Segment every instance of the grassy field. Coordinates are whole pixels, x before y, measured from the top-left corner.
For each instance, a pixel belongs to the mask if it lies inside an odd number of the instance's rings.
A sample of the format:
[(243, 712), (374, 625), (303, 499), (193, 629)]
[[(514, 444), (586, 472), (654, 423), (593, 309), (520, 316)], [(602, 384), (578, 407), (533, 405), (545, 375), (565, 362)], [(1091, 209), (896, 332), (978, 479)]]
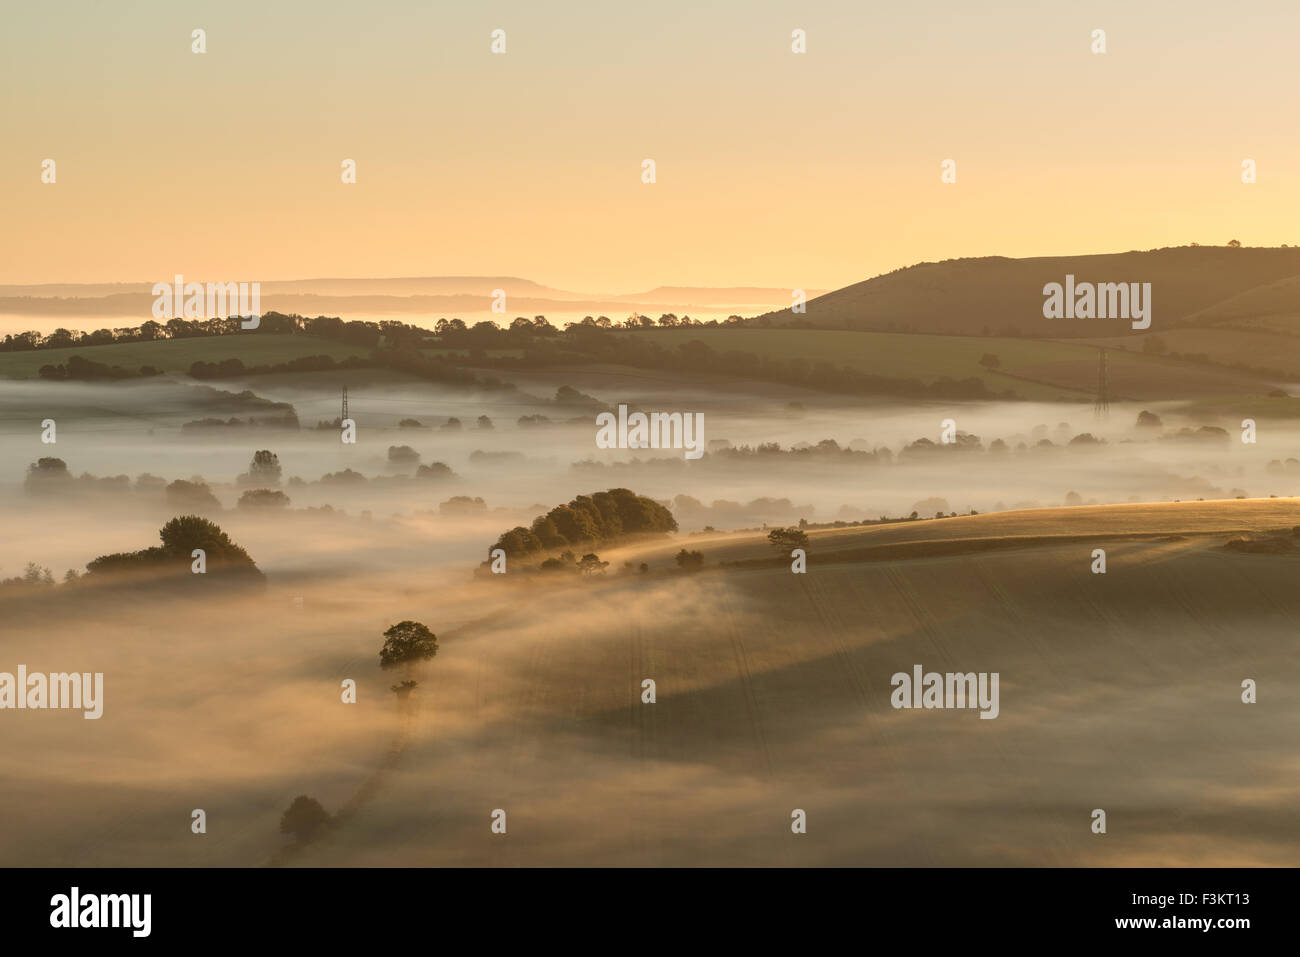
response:
[[(1077, 399), (1095, 394), (1099, 345), (1129, 347), (1125, 352), (1113, 347), (1108, 355), (1112, 398), (1136, 400), (1196, 399), (1265, 395), (1275, 384), (1254, 374), (1138, 352), (1135, 340), (1125, 338), (1084, 342), (988, 337), (938, 336), (829, 330), (763, 329), (691, 329), (617, 332), (668, 347), (697, 339), (720, 353), (733, 350), (780, 358), (798, 358), (847, 366), (871, 374), (931, 382), (945, 376), (955, 379), (978, 378), (993, 392), (1011, 390), (1025, 400)], [(366, 349), (313, 336), (252, 333), (240, 336), (170, 340), (0, 354), (0, 378), (33, 378), (43, 364), (60, 364), (75, 355), (134, 371), (147, 364), (166, 372), (186, 372), (193, 362), (239, 358), (248, 366), (272, 364), (304, 356), (325, 354), (337, 359), (368, 353)], [(1283, 337), (1212, 330), (1187, 330), (1168, 333), (1170, 348), (1208, 353), (1228, 361), (1257, 361), (1300, 370), (1300, 361), (1286, 349), (1298, 340)], [(999, 368), (992, 372), (979, 363), (985, 354), (998, 356)], [(515, 355), (515, 350), (495, 350), (493, 355)]]
[(236, 357), (248, 365), (274, 364), (303, 356), (327, 355), (339, 360), (355, 355), (367, 355), (368, 349), (308, 335), (271, 334), (252, 332), (246, 335), (157, 341), (59, 349), (0, 353), (0, 378), (31, 378), (37, 376), (40, 367), (47, 364), (59, 365), (74, 355), (112, 366), (116, 365), (134, 371), (146, 364), (166, 372), (186, 372), (194, 361), (218, 362)]
[[(1208, 327), (1204, 328), (1178, 328), (1152, 334), (1165, 342), (1168, 351), (1186, 354), (1204, 354), (1212, 362), (1225, 365), (1238, 365), (1262, 369), (1276, 369), (1300, 379), (1300, 337), (1270, 332), (1237, 328)], [(1127, 337), (1088, 340), (1089, 344), (1117, 348), (1122, 345), (1131, 350), (1140, 350), (1142, 341)]]
[[(945, 375), (954, 379), (980, 378), (991, 391), (1013, 390), (1023, 398), (1039, 400), (1072, 399), (1096, 393), (1098, 348), (1084, 343), (1018, 338), (919, 335), (853, 331), (743, 328), (739, 329), (680, 329), (624, 332), (667, 347), (698, 339), (718, 352), (733, 350), (780, 358), (802, 357), (812, 362), (824, 361), (878, 375), (933, 381)], [(1205, 395), (1264, 393), (1268, 388), (1257, 377), (1172, 359), (1116, 350), (1108, 353), (1113, 396), (1138, 400), (1189, 398)], [(998, 371), (991, 372), (979, 364), (985, 353), (999, 357)], [(1127, 343), (1133, 351), (1136, 339)]]

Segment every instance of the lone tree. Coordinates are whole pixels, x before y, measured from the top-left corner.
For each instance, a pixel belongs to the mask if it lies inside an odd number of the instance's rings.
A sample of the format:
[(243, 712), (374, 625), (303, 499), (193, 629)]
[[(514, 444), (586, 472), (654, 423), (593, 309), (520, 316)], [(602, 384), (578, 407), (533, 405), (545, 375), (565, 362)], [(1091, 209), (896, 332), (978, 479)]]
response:
[(795, 548), (806, 548), (809, 540), (806, 533), (800, 529), (791, 527), (774, 529), (770, 531), (767, 537), (770, 544), (779, 552), (786, 553)]
[(386, 641), (380, 652), (381, 667), (386, 669), (399, 665), (407, 665), (433, 658), (436, 654), (438, 649), (436, 637), (424, 624), (409, 620), (404, 620), (386, 630), (384, 634)]
[(577, 563), (577, 568), (584, 576), (603, 575), (609, 564), (607, 561), (603, 561), (594, 553), (586, 553)]
[(251, 483), (267, 486), (274, 486), (280, 483), (282, 471), (277, 456), (269, 450), (259, 450), (254, 453), (247, 476)]
[(310, 841), (328, 829), (331, 823), (331, 817), (317, 800), (305, 795), (300, 795), (294, 799), (282, 816), (279, 829), (281, 834), (292, 834), (300, 844)]
[(990, 370), (997, 370), (1000, 366), (1000, 358), (995, 354), (989, 353), (985, 353), (979, 361), (980, 365)]

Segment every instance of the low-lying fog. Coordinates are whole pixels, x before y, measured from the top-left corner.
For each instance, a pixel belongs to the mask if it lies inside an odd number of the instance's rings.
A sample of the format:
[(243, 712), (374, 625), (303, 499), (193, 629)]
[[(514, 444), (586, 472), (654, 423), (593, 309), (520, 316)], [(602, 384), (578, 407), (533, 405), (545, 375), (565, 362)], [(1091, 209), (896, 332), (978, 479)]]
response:
[[(150, 545), (160, 522), (174, 512), (161, 493), (73, 485), (74, 491), (34, 498), (22, 489), (28, 465), (45, 455), (61, 458), (75, 476), (150, 476), (166, 481), (202, 477), (224, 508), (219, 522), (267, 568), (316, 566), (351, 554), (380, 529), (389, 546), (374, 561), (463, 566), (481, 559), (497, 534), (581, 493), (619, 486), (671, 503), (683, 531), (899, 516), (1049, 505), (1298, 494), (1300, 490), (1300, 423), (1260, 419), (1255, 444), (1242, 443), (1240, 423), (1252, 410), (1225, 409), (1215, 422), (1183, 417), (1175, 407), (1147, 406), (1163, 419), (1160, 427), (1135, 428), (1139, 405), (1115, 405), (1103, 419), (1088, 405), (1005, 403), (958, 404), (862, 403), (772, 387), (711, 389), (670, 377), (555, 373), (531, 375), (517, 392), (468, 392), (363, 370), (349, 373), (349, 414), (357, 423), (356, 444), (344, 444), (338, 427), (314, 428), (340, 416), (337, 374), (203, 383), (165, 378), (130, 384), (51, 383), (35, 380), (0, 380), (0, 512), (6, 531), (0, 551), (0, 578), (17, 573), (28, 560), (55, 568), (79, 567), (100, 553)], [(594, 407), (555, 404), (551, 397), (565, 383), (611, 406), (623, 401), (647, 411), (703, 413), (705, 458), (689, 461), (681, 450), (598, 449)], [(275, 515), (235, 507), (246, 486), (236, 482), (260, 448), (276, 454), (289, 510)], [(281, 414), (234, 397), (247, 388), (264, 400), (293, 404), (301, 430), (228, 426), (181, 432), (185, 422)], [(879, 455), (728, 455), (717, 447), (775, 443), (785, 450), (826, 440)], [(937, 444), (948, 418), (958, 434), (978, 435), (981, 448), (905, 453), (905, 447), (923, 437)], [(1223, 427), (1226, 437), (1175, 440), (1174, 433), (1208, 424)], [(417, 466), (448, 465), (453, 476), (415, 478)], [(389, 448), (409, 446), (419, 459), (389, 460)], [(439, 506), (456, 496), (483, 499), (456, 509)], [(523, 428), (521, 416), (547, 416), (553, 423)], [(40, 441), (46, 419), (55, 420), (55, 443)], [(320, 481), (348, 469), (365, 481)], [(1083, 432), (1105, 443), (1065, 445)], [(299, 511), (324, 506), (346, 512), (344, 516)], [(490, 430), (477, 426), (480, 415), (492, 419)], [(415, 419), (421, 427), (398, 427), (402, 419)], [(1007, 449), (989, 450), (998, 438)]]
[[(897, 662), (869, 650), (878, 639), (907, 661), (937, 606), (900, 600), (898, 620), (876, 635), (881, 601), (913, 587), (949, 591), (927, 568), (843, 570), (841, 585), (809, 575), (800, 600), (862, 592), (858, 604), (789, 611), (787, 581), (657, 578), (612, 580), (594, 601), (581, 585), (559, 594), (524, 583), (508, 594), (469, 575), (500, 533), (577, 494), (620, 485), (673, 504), (683, 530), (867, 517), (1063, 503), (1068, 493), (1095, 502), (1297, 493), (1297, 424), (1260, 420), (1257, 444), (1241, 443), (1239, 425), (1250, 409), (1222, 411), (1226, 438), (1176, 441), (1159, 437), (1207, 424), (1155, 406), (1163, 426), (1136, 430), (1137, 407), (1117, 406), (1101, 421), (1087, 405), (853, 403), (795, 390), (737, 385), (709, 390), (670, 377), (533, 374), (515, 394), (454, 391), (411, 379), (347, 374), (356, 445), (315, 424), (339, 417), (338, 376), (263, 377), (206, 386), (294, 405), (302, 430), (222, 426), (197, 435), (180, 429), (192, 420), (282, 413), (175, 378), (120, 385), (0, 380), (0, 579), (35, 561), (59, 577), (99, 555), (155, 546), (160, 525), (178, 512), (159, 483), (202, 476), (222, 506), (209, 513), (268, 575), (266, 592), (238, 598), (95, 594), (53, 586), (67, 601), (7, 596), (0, 605), (0, 670), (105, 672), (105, 717), (89, 722), (74, 712), (8, 711), (0, 767), (0, 864), (264, 864), (279, 847), (278, 816), (297, 794), (311, 794), (329, 810), (370, 814), (307, 860), (328, 863), (649, 863), (802, 862), (794, 849), (756, 851), (744, 842), (804, 803), (859, 816), (864, 793), (888, 822), (915, 805), (916, 783), (938, 775), (929, 806), (900, 838), (887, 822), (846, 850), (814, 852), (890, 862), (989, 862), (984, 849), (961, 844), (985, 806), (954, 813), (942, 767), (964, 750), (978, 757), (966, 774), (1005, 818), (1001, 781), (1039, 780), (1036, 806), (1058, 810), (1096, 770), (1081, 763), (1067, 783), (1030, 771), (1064, 750), (1031, 710), (999, 719), (997, 732), (1031, 736), (1005, 749), (974, 720), (952, 738), (927, 736), (863, 694), (842, 644), (884, 676)], [(624, 401), (649, 411), (703, 412), (705, 442), (791, 447), (826, 440), (890, 456), (710, 455), (688, 462), (680, 451), (602, 450), (595, 445), (595, 411), (550, 400), (566, 384), (611, 405)], [(405, 717), (377, 660), (384, 628), (407, 617), (429, 624), (442, 643)], [(1055, 656), (1093, 645), (1080, 639), (1045, 655), (1037, 624), (1021, 635), (1016, 612), (994, 623), (1011, 644), (987, 658), (1054, 673)], [(276, 454), (288, 507), (238, 507), (255, 451)], [(1035, 556), (980, 559), (1027, 577), (1014, 596), (1042, 596), (1049, 630), (1061, 586)], [(1042, 861), (1041, 847), (1056, 847), (1062, 860), (1087, 860), (1056, 814), (998, 861)], [(985, 613), (984, 564), (964, 599), (947, 602), (952, 654), (967, 647)], [(27, 466), (43, 456), (64, 459), (73, 477), (43, 495), (24, 488)], [(938, 443), (945, 418), (983, 448), (898, 454), (919, 437)], [(639, 710), (640, 679), (659, 674), (676, 708)], [(455, 476), (415, 478), (416, 462), (390, 463), (388, 448), (405, 445)], [(486, 815), (508, 805), (520, 843), (492, 844)], [(1059, 736), (1085, 723), (1048, 697)], [(1203, 615), (1165, 622), (1172, 650)], [(1143, 649), (1153, 629), (1143, 622), (1117, 660)], [(522, 428), (519, 417), (535, 415), (581, 423)], [(340, 682), (357, 680), (357, 705), (340, 703)], [(208, 813), (207, 836), (189, 831), (194, 808)], [(760, 712), (747, 681), (768, 681)], [(1085, 431), (1106, 444), (1063, 447)], [(821, 688), (843, 681), (834, 712)], [(320, 482), (348, 468), (365, 480)], [(953, 827), (936, 841), (932, 823), (942, 815)], [(1219, 657), (1204, 663), (1204, 675), (1226, 674)], [(44, 420), (54, 419), (55, 443), (41, 442)], [(1132, 740), (1133, 726), (1118, 722), (1114, 740)], [(793, 712), (786, 682), (803, 682)], [(1213, 556), (1203, 581), (1223, 577)], [(1274, 590), (1250, 600), (1270, 609)], [(1169, 586), (1155, 579), (1140, 600)]]

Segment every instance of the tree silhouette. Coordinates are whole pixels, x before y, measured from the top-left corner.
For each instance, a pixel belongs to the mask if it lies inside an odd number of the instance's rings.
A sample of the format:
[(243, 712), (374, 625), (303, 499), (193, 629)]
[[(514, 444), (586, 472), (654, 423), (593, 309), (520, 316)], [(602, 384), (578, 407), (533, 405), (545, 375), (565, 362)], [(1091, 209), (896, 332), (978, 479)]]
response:
[(294, 799), (282, 816), (279, 829), (281, 834), (292, 834), (298, 843), (305, 843), (315, 838), (329, 828), (332, 819), (320, 803), (315, 799), (305, 795), (300, 795)]
[(767, 537), (768, 541), (777, 551), (785, 553), (795, 548), (806, 548), (809, 540), (807, 534), (798, 528), (778, 528), (770, 531)]
[(380, 653), (381, 668), (389, 668), (399, 665), (407, 665), (434, 657), (438, 649), (436, 637), (424, 624), (410, 620), (404, 620), (392, 626), (384, 632), (386, 641)]
[(407, 699), (418, 683), (416, 680), (405, 680), (396, 685), (391, 686), (391, 690), (397, 694), (399, 700)]
[(248, 476), (254, 483), (268, 485), (278, 485), (281, 478), (281, 468), (277, 456), (269, 450), (260, 450), (255, 452), (249, 469)]
[(683, 548), (675, 557), (676, 563), (684, 570), (690, 572), (697, 571), (703, 567), (704, 561), (703, 553), (699, 551), (689, 551)]

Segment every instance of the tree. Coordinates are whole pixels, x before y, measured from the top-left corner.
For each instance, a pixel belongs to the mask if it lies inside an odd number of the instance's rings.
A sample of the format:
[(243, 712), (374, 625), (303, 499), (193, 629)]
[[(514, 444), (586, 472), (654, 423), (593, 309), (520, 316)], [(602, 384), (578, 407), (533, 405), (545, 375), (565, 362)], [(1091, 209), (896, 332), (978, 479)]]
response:
[(317, 800), (305, 795), (298, 795), (282, 815), (279, 829), (281, 834), (292, 834), (299, 844), (308, 842), (326, 831), (332, 823), (331, 817)]
[(985, 353), (979, 361), (980, 365), (990, 370), (997, 370), (1000, 366), (1000, 360), (997, 355), (990, 353)]
[(167, 504), (173, 509), (197, 512), (212, 511), (221, 512), (221, 504), (204, 481), (198, 479), (193, 481), (177, 480), (169, 484), (166, 489)]
[(37, 462), (29, 465), (24, 485), (27, 492), (39, 494), (58, 490), (71, 484), (72, 476), (63, 460), (56, 457), (40, 457)]
[(247, 553), (231, 541), (228, 536), (216, 523), (197, 515), (183, 515), (170, 520), (158, 531), (165, 550), (172, 554), (188, 559), (191, 551), (197, 548), (204, 549), (209, 560), (215, 557), (225, 557), (248, 560)]
[(281, 474), (281, 467), (275, 454), (268, 450), (260, 450), (255, 452), (248, 472), (249, 481), (253, 484), (272, 486), (280, 484)]
[(399, 665), (408, 665), (419, 661), (431, 659), (436, 655), (438, 649), (436, 637), (424, 624), (410, 620), (403, 620), (384, 631), (385, 643), (380, 653), (381, 667), (386, 669)]
[(454, 471), (446, 463), (436, 462), (429, 465), (420, 465), (417, 469), (415, 474), (417, 478), (440, 479), (448, 479), (456, 477)]
[(770, 544), (779, 552), (786, 553), (795, 548), (806, 548), (809, 540), (807, 533), (797, 528), (780, 528), (771, 530), (767, 537)]
[(260, 488), (244, 491), (237, 503), (238, 508), (261, 507), (287, 507), (290, 503), (289, 497), (282, 491), (275, 489)]
[(1240, 248), (1241, 244), (1239, 240), (1233, 239), (1228, 242), (1228, 247), (1233, 248)]
[(1158, 428), (1162, 426), (1162, 421), (1158, 415), (1147, 410), (1143, 410), (1137, 415), (1136, 426), (1142, 428)]
[(219, 526), (207, 519), (196, 515), (185, 515), (172, 518), (158, 532), (163, 545), (136, 551), (99, 556), (87, 564), (88, 574), (106, 574), (132, 572), (154, 573), (160, 571), (183, 569), (190, 572), (194, 549), (203, 549), (207, 570), (205, 575), (193, 578), (196, 583), (218, 575), (227, 581), (242, 584), (263, 584), (264, 576), (247, 552), (233, 541)]
[(603, 575), (610, 562), (600, 560), (598, 556), (594, 553), (587, 553), (578, 561), (577, 566), (580, 572), (586, 576)]

